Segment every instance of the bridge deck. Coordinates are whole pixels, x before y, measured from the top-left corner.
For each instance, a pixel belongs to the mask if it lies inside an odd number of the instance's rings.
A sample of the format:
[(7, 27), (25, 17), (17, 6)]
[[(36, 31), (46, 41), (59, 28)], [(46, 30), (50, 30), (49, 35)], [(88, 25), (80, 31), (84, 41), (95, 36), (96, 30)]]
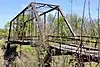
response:
[[(78, 50), (79, 45), (73, 44), (61, 44), (61, 46), (59, 45), (52, 45), (48, 47), (52, 50), (53, 48), (55, 51), (55, 55), (62, 55), (60, 54), (70, 55), (74, 54), (77, 55), (81, 55), (84, 59), (85, 63), (86, 61), (87, 63), (90, 56), (90, 61), (98, 62), (100, 58), (98, 54), (98, 49), (96, 48), (91, 47), (87, 46), (82, 46), (82, 51), (80, 54), (80, 47)], [(29, 45), (33, 44), (34, 46), (33, 42), (34, 43), (37, 41), (25, 40), (10, 40), (9, 43), (14, 44), (20, 44), (25, 45)], [(7, 40), (6, 42), (8, 42)], [(62, 53), (61, 54), (61, 52), (62, 52)]]
[[(98, 62), (100, 58), (98, 54), (98, 50), (99, 49), (86, 46), (83, 46), (82, 48), (82, 52), (80, 54), (80, 47), (78, 50), (78, 46), (69, 46), (67, 43), (66, 45), (62, 44), (61, 46), (56, 45), (52, 45), (48, 48), (53, 49), (55, 49), (55, 55), (65, 54), (66, 55), (72, 55), (73, 54), (79, 56), (79, 55), (83, 57), (84, 62), (92, 61), (97, 62)], [(74, 45), (76, 44), (71, 44)], [(90, 57), (90, 61), (89, 59)], [(61, 51), (60, 52), (60, 50), (61, 50)]]
[(35, 39), (23, 39), (25, 40), (17, 39), (11, 39), (8, 41), (9, 40), (5, 40), (6, 43), (10, 42), (8, 43), (12, 44), (16, 44), (27, 45), (31, 45), (37, 42), (38, 40), (38, 38), (33, 38)]

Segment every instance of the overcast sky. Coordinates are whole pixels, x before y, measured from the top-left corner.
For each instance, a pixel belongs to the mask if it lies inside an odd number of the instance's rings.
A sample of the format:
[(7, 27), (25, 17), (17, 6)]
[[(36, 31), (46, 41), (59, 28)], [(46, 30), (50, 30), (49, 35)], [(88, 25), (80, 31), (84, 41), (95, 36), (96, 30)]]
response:
[[(15, 16), (26, 6), (32, 1), (45, 3), (54, 4), (60, 5), (60, 7), (64, 13), (70, 13), (71, 11), (71, 6), (70, 8), (71, 5), (70, 0), (1, 0), (0, 3), (0, 28), (3, 28), (6, 22), (9, 21), (15, 17), (13, 16)], [(81, 16), (82, 14), (82, 12), (84, 0), (73, 0), (73, 13), (76, 13)], [(97, 16), (97, 12), (98, 6), (97, 8), (98, 4), (98, 0), (90, 0), (91, 2), (91, 12), (92, 18), (96, 18)], [(84, 16), (88, 16), (88, 12), (87, 7), (88, 7), (86, 3), (86, 12), (85, 10), (86, 15)]]

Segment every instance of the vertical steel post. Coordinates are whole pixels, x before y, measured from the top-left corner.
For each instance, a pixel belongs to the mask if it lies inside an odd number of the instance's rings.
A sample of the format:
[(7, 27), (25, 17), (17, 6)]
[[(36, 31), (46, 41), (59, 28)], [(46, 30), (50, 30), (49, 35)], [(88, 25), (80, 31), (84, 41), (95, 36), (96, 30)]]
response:
[(57, 27), (57, 31), (58, 37), (60, 32), (59, 31), (60, 27), (59, 16), (59, 8), (58, 10), (58, 14), (57, 18), (58, 16), (57, 23), (58, 23)]
[(81, 67), (83, 66), (82, 62), (83, 63), (81, 54), (82, 50), (82, 46), (83, 42), (82, 43), (83, 39), (82, 41), (83, 37), (82, 39), (83, 34), (83, 30), (84, 18), (85, 10), (86, 0), (84, 1), (83, 10), (82, 20), (81, 27), (81, 38), (80, 49), (79, 60), (80, 64), (79, 62), (80, 66)]
[(46, 37), (47, 31), (46, 27), (47, 29), (46, 24), (46, 14), (44, 14), (44, 25), (43, 23), (44, 28), (43, 39), (42, 37), (43, 41), (43, 45), (46, 45), (45, 41), (46, 43)]

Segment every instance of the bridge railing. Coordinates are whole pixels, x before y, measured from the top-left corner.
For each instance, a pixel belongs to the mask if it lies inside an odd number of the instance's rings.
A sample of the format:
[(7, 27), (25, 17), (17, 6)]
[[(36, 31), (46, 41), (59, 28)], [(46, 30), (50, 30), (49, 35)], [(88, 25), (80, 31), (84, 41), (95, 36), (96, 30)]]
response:
[[(94, 48), (98, 48), (99, 41), (98, 43), (99, 37), (94, 37), (86, 36), (56, 36), (48, 35), (48, 40), (46, 41), (50, 42), (62, 44), (75, 44), (72, 46), (76, 45), (80, 45), (81, 44), (81, 40), (82, 42), (82, 46), (86, 46)], [(80, 38), (82, 37), (82, 39)]]

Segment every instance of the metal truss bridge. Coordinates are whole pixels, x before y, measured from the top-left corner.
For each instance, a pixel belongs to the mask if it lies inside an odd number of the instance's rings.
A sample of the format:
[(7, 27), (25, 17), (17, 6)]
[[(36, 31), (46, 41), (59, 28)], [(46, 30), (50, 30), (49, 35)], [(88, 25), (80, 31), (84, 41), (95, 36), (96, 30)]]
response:
[[(33, 47), (38, 47), (38, 55), (39, 56), (41, 55), (40, 50), (41, 52), (41, 48), (45, 48), (46, 54), (43, 61), (43, 65), (39, 64), (38, 67), (51, 67), (50, 62), (51, 64), (52, 57), (55, 56), (70, 55), (74, 55), (76, 59), (75, 60), (77, 61), (75, 65), (75, 67), (84, 67), (84, 63), (87, 62), (97, 62), (99, 65), (100, 59), (100, 53), (98, 48), (99, 46), (97, 44), (99, 44), (99, 37), (95, 37), (85, 36), (80, 35), (78, 36), (74, 31), (72, 27), (65, 16), (64, 15), (61, 10), (59, 5), (55, 5), (40, 3), (31, 2), (29, 5), (16, 16), (10, 21), (10, 26), (9, 31), (8, 40), (5, 41), (7, 44), (5, 53), (4, 58), (6, 60), (9, 62), (10, 62), (11, 58), (9, 58), (14, 51), (13, 51), (13, 49), (11, 53), (11, 48), (12, 50), (11, 46), (15, 44), (22, 46), (20, 45), (31, 45)], [(54, 18), (53, 16), (52, 20), (48, 21), (48, 18), (49, 14), (53, 14)], [(96, 46), (97, 47), (91, 47), (87, 44), (91, 43), (95, 46), (96, 44)], [(63, 28), (65, 33), (63, 36), (62, 32)], [(94, 39), (98, 41), (94, 41), (96, 42), (90, 40), (90, 39)], [(61, 29), (61, 24), (63, 24), (62, 28)], [(9, 65), (6, 65), (6, 67), (9, 67)], [(62, 21), (61, 19), (62, 16)], [(15, 50), (16, 52), (16, 47)], [(14, 57), (16, 57), (15, 55)], [(38, 58), (39, 59), (40, 59), (39, 57)], [(91, 64), (90, 65), (91, 67)]]

